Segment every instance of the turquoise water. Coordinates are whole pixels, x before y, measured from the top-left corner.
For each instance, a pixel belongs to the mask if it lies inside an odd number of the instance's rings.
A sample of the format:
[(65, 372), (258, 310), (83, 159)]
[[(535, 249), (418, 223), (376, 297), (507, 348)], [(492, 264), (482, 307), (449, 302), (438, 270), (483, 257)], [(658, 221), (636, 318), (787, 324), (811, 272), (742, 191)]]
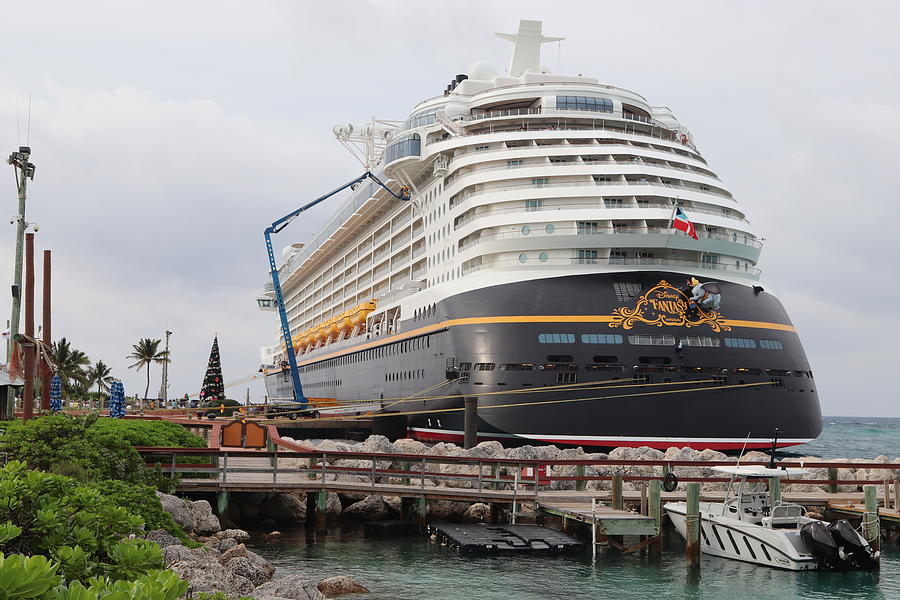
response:
[[(341, 574), (353, 577), (372, 591), (366, 600), (401, 600), (427, 598), (450, 600), (642, 599), (665, 598), (745, 600), (756, 599), (900, 599), (900, 549), (895, 545), (883, 551), (881, 570), (877, 574), (813, 572), (799, 573), (787, 572), (704, 555), (698, 577), (687, 572), (682, 538), (670, 527), (665, 531), (663, 557), (652, 559), (599, 549), (595, 563), (589, 549), (572, 556), (461, 556), (428, 540), (426, 536), (389, 539), (364, 539), (360, 530), (337, 530), (308, 537), (304, 529), (285, 532), (275, 543), (256, 541), (250, 546), (278, 567), (278, 575), (297, 573), (315, 579)], [(900, 419), (839, 417), (825, 417), (822, 436), (814, 442), (785, 450), (784, 455), (813, 455), (825, 458), (873, 458), (878, 455), (900, 456)]]
[(787, 572), (703, 555), (699, 577), (690, 575), (685, 563), (682, 539), (670, 527), (665, 534), (663, 556), (657, 559), (623, 555), (616, 551), (599, 550), (595, 564), (589, 550), (570, 556), (462, 556), (423, 537), (386, 539), (364, 539), (360, 530), (338, 531), (308, 539), (304, 530), (286, 532), (277, 543), (254, 543), (253, 549), (279, 567), (276, 575), (299, 574), (315, 579), (341, 574), (351, 576), (371, 590), (366, 600), (400, 600), (430, 598), (445, 600), (514, 600), (589, 599), (644, 600), (652, 598), (726, 599), (731, 600), (804, 598), (879, 599), (900, 598), (900, 552), (895, 548), (885, 552), (880, 573)]
[(810, 443), (785, 449), (784, 454), (798, 456), (818, 456), (825, 459), (838, 458), (873, 458), (882, 454), (887, 455), (892, 459), (900, 455), (900, 418), (864, 417), (827, 417), (823, 418), (823, 430), (819, 438)]

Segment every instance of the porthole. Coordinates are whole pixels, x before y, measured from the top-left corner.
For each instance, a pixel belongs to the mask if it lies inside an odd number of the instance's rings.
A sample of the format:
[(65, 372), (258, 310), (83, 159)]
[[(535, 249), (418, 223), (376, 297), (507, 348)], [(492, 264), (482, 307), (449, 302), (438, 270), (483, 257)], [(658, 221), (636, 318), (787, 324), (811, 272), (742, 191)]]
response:
[(523, 225), (521, 229), (522, 236), (526, 236), (530, 234), (531, 230), (531, 229), (529, 225)]
[(521, 254), (520, 254), (518, 258), (519, 262), (524, 264), (525, 263), (527, 262), (528, 258), (527, 254), (523, 253)]
[(549, 258), (549, 256), (547, 252), (542, 252), (539, 254), (539, 258), (540, 262), (547, 262)]
[(545, 226), (545, 230), (547, 234), (553, 234), (555, 231), (555, 225), (551, 223)]

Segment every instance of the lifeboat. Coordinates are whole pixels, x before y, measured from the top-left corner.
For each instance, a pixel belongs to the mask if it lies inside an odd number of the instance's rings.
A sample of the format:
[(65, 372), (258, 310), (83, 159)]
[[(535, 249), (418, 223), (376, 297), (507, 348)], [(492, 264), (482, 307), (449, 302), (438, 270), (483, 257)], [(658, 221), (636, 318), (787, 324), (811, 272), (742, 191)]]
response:
[(357, 325), (365, 322), (366, 318), (375, 310), (376, 306), (375, 300), (371, 300), (359, 305), (350, 311), (351, 313), (350, 318), (352, 325)]
[(325, 327), (326, 334), (328, 338), (335, 336), (339, 333), (338, 318), (334, 318), (329, 321)]
[(338, 326), (341, 333), (344, 334), (348, 333), (352, 330), (353, 326), (351, 315), (355, 309), (350, 309), (341, 314), (338, 318)]

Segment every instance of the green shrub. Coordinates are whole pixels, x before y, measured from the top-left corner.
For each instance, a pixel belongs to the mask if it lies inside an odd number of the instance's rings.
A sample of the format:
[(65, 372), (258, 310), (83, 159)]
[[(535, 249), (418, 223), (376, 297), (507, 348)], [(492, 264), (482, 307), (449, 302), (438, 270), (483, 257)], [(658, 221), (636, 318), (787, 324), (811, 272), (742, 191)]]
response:
[(90, 578), (87, 587), (78, 581), (69, 582), (68, 586), (63, 584), (63, 578), (58, 572), (60, 564), (39, 555), (28, 557), (18, 554), (7, 556), (0, 553), (0, 599), (42, 600), (175, 600), (187, 591), (188, 582), (182, 580), (172, 571), (153, 570), (139, 576), (134, 581), (115, 580), (105, 577)]
[(72, 417), (65, 415), (49, 415), (22, 422), (6, 423), (6, 433), (0, 439), (0, 450), (7, 452), (9, 459), (25, 461), (32, 469), (45, 470), (73, 477), (81, 481), (113, 480), (152, 485), (165, 492), (170, 492), (176, 483), (156, 470), (144, 469), (144, 462), (133, 446), (178, 447), (205, 447), (205, 441), (179, 425), (164, 421), (127, 420), (99, 418), (95, 415)]
[(119, 481), (105, 481), (89, 484), (89, 487), (101, 494), (108, 505), (125, 507), (128, 511), (143, 518), (146, 531), (164, 529), (184, 541), (188, 539), (179, 525), (176, 524), (171, 515), (163, 509), (160, 501), (155, 492), (155, 488), (151, 486), (130, 484)]
[(31, 555), (46, 555), (57, 561), (66, 580), (85, 581), (92, 577), (108, 577), (113, 580), (132, 579), (163, 567), (162, 552), (155, 543), (129, 537), (142, 532), (143, 520), (123, 507), (115, 504), (95, 489), (81, 485), (72, 478), (28, 469), (24, 463), (13, 461), (0, 470), (0, 551)]

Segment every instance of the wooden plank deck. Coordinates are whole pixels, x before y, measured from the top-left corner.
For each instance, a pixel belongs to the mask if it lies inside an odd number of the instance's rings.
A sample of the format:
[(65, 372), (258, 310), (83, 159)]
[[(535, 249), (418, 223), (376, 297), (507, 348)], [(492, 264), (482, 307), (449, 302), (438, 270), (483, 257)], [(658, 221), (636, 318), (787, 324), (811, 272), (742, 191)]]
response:
[[(845, 503), (829, 502), (828, 509), (838, 513), (856, 517), (862, 517), (865, 513), (865, 505), (861, 503)], [(890, 523), (894, 525), (900, 525), (900, 511), (897, 509), (889, 509), (882, 506), (878, 508), (878, 514), (881, 521)]]
[(628, 511), (615, 509), (600, 503), (593, 505), (590, 500), (578, 499), (561, 500), (557, 499), (549, 500), (538, 499), (536, 503), (537, 508), (547, 513), (589, 524), (596, 523), (598, 533), (605, 536), (624, 535), (658, 535), (656, 520), (651, 517)]

